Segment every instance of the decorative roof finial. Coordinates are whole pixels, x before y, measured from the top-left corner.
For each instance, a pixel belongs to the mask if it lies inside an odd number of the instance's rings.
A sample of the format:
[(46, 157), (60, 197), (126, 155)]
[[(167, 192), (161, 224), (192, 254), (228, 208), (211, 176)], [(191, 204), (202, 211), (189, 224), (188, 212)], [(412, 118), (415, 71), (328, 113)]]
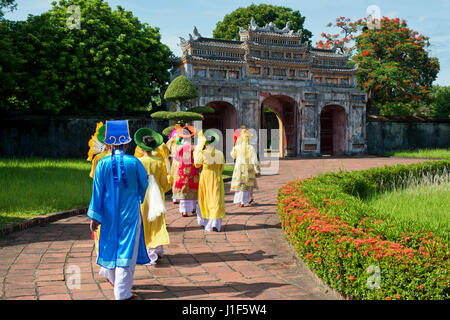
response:
[(254, 17), (252, 17), (250, 22), (249, 29), (255, 31), (258, 27), (258, 26), (255, 21)]
[(291, 26), (289, 21), (287, 21), (286, 26), (281, 30), (284, 32), (292, 31), (290, 29)]
[(199, 40), (197, 39), (201, 38), (201, 36), (198, 31), (195, 25), (194, 27), (193, 34), (193, 39), (195, 40)]

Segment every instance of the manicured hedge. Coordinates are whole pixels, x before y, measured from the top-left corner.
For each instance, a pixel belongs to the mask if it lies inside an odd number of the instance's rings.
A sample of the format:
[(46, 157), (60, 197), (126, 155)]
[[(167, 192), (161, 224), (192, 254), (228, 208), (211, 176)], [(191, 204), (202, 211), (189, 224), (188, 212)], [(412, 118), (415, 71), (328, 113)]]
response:
[(180, 102), (189, 100), (197, 98), (199, 96), (196, 88), (189, 79), (182, 75), (180, 75), (173, 80), (168, 87), (164, 95), (164, 99), (171, 101), (180, 101)]
[(328, 173), (312, 178), (294, 181), (281, 188), (278, 195), (278, 212), (284, 232), (302, 260), (326, 283), (340, 292), (356, 299), (449, 299), (450, 276), (448, 239), (440, 239), (430, 232), (420, 233), (402, 228), (393, 222), (379, 217), (374, 209), (364, 203), (363, 199), (373, 193), (388, 190), (392, 185), (399, 186), (412, 176), (434, 175), (450, 171), (450, 160), (445, 160), (409, 165), (400, 165), (393, 167), (375, 168), (363, 171)]

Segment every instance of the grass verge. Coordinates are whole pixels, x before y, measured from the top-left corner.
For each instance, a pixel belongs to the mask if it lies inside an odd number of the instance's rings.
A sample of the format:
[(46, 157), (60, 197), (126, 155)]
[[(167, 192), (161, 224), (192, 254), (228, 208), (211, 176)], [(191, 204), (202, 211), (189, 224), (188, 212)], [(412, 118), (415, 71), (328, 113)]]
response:
[(395, 151), (387, 152), (386, 155), (389, 156), (401, 157), (418, 158), (431, 158), (446, 159), (450, 159), (450, 149), (418, 149), (414, 150), (407, 150)]
[(88, 176), (91, 164), (85, 160), (77, 159), (57, 160), (32, 158), (34, 159), (0, 159), (1, 190), (0, 195), (0, 226), (25, 220), (37, 216), (67, 210), (88, 206), (90, 200), (92, 187), (92, 179)]

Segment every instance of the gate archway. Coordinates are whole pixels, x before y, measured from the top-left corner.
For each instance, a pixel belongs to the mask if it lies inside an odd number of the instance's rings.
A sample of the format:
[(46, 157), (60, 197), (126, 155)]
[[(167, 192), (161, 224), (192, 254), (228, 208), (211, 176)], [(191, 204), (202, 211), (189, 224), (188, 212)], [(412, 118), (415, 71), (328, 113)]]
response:
[(226, 129), (234, 129), (238, 128), (238, 123), (237, 112), (234, 106), (228, 102), (222, 101), (213, 101), (206, 104), (206, 105), (215, 109), (215, 113), (208, 113), (204, 114), (204, 119), (202, 125), (203, 129), (217, 129), (222, 132), (223, 140), (223, 151), (227, 145), (226, 138)]
[(336, 105), (328, 105), (323, 108), (320, 115), (320, 153), (324, 155), (331, 155), (343, 153), (345, 152), (345, 142), (346, 120), (346, 114), (345, 110), (342, 106)]
[[(260, 127), (264, 129), (280, 129), (280, 156), (284, 157), (287, 156), (295, 156), (297, 153), (298, 138), (297, 129), (297, 119), (296, 104), (295, 100), (288, 96), (280, 95), (273, 95), (263, 99), (261, 106), (261, 122)], [(264, 116), (266, 112), (263, 111), (269, 109), (276, 115), (278, 122), (278, 128), (267, 128), (267, 123)], [(271, 135), (269, 131), (267, 135)]]

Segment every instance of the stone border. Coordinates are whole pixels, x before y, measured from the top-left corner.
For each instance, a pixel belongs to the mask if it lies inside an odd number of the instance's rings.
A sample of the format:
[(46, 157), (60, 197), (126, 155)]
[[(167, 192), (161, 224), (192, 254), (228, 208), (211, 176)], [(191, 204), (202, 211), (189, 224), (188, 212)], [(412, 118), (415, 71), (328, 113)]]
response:
[(77, 215), (86, 214), (88, 209), (86, 206), (85, 208), (81, 208), (65, 211), (50, 214), (41, 216), (34, 217), (34, 218), (3, 227), (0, 227), (0, 238), (14, 232), (22, 231), (23, 230), (39, 225), (56, 221), (62, 219)]
[(288, 246), (287, 246), (294, 259), (295, 259), (296, 265), (300, 270), (300, 272), (304, 273), (311, 277), (316, 284), (317, 285), (325, 290), (330, 292), (339, 300), (356, 300), (352, 297), (339, 292), (333, 288), (329, 286), (311, 270), (308, 267), (298, 255), (291, 243), (284, 237), (284, 238)]

